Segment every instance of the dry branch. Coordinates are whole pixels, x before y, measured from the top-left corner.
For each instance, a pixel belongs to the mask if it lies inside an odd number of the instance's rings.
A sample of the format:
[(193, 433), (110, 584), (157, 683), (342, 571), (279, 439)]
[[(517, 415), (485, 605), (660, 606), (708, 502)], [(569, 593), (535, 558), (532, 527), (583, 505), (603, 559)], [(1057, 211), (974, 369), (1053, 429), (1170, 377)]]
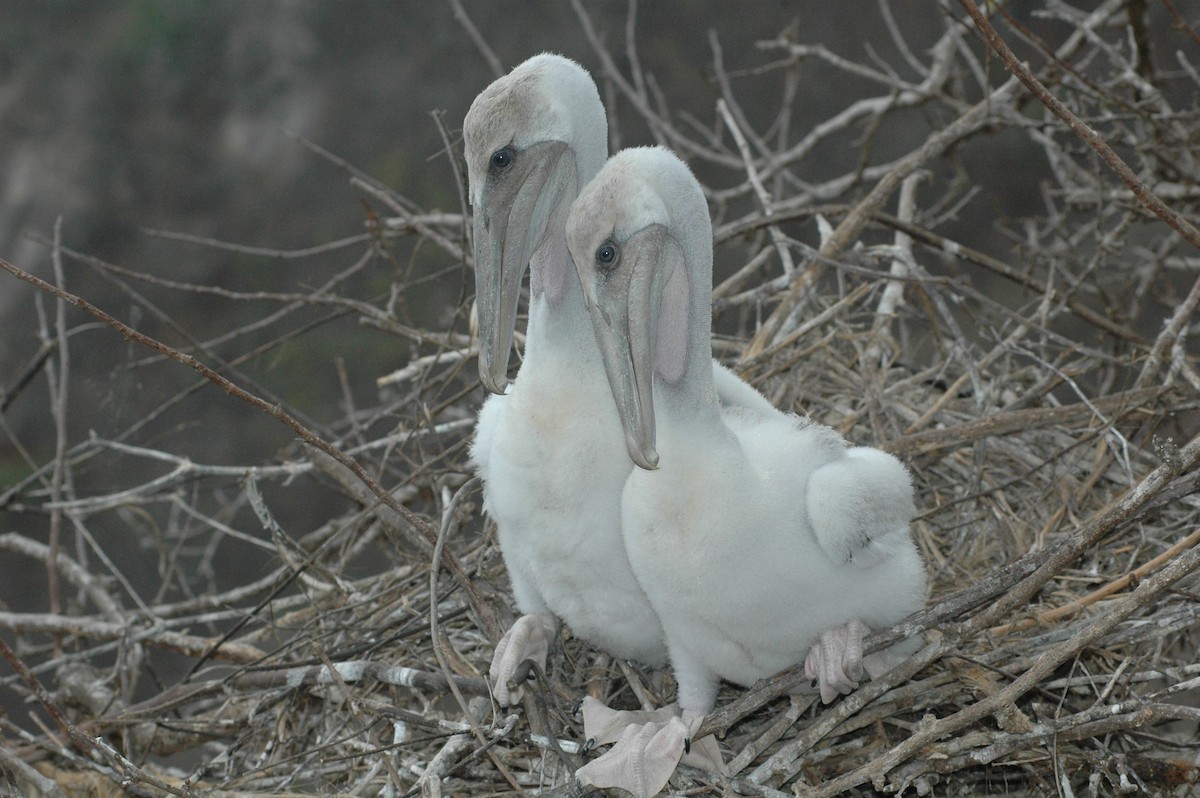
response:
[(163, 629), (149, 628), (140, 630), (125, 623), (115, 623), (73, 616), (0, 612), (0, 627), (19, 633), (36, 633), (56, 635), (72, 635), (100, 640), (129, 640), (180, 653), (190, 657), (210, 657), (217, 660), (243, 664), (255, 663), (264, 659), (266, 653), (255, 647), (234, 642), (223, 642), (216, 638), (199, 637)]
[(776, 338), (785, 319), (792, 312), (803, 293), (817, 277), (827, 261), (833, 260), (854, 242), (873, 216), (908, 177), (954, 144), (975, 132), (987, 122), (993, 103), (1003, 102), (1014, 87), (1007, 82), (954, 121), (929, 136), (922, 146), (903, 159), (883, 177), (865, 197), (853, 207), (827, 240), (823, 242), (810, 267), (793, 277), (789, 291), (743, 352), (743, 358), (751, 358), (764, 349)]
[(975, 22), (988, 44), (1001, 58), (1006, 67), (1048, 108), (1068, 125), (1072, 131), (1098, 152), (1103, 160), (1129, 188), (1142, 204), (1171, 227), (1196, 248), (1200, 250), (1200, 231), (1163, 202), (1132, 170), (1095, 131), (1083, 122), (1049, 91), (1017, 57), (972, 0), (958, 0)]
[[(182, 353), (134, 330), (83, 299), (58, 288), (0, 258), (0, 267), (17, 277), (77, 307), (115, 329), (128, 339), (155, 350), (193, 369), (228, 393), (276, 419), (295, 432), (307, 443), (333, 458), (353, 472), (381, 502), (400, 515), (432, 543), (436, 541), (436, 534), (428, 523), (399, 502), (361, 467), (359, 463), (306, 428), (281, 406), (270, 404), (237, 386), (193, 357)], [(445, 550), (443, 560), (469, 597), (481, 625), (493, 639), (499, 639), (498, 627), (491, 609), (484, 603), (462, 565), (451, 551)]]
[(117, 751), (102, 738), (87, 736), (66, 719), (65, 715), (42, 686), (37, 678), (16, 655), (4, 640), (0, 638), (0, 654), (19, 675), (58, 726), (78, 748), (84, 751), (97, 753), (101, 758), (109, 760), (121, 778), (114, 778), (123, 788), (138, 783), (145, 783), (182, 798), (197, 798), (196, 794), (185, 786), (176, 786), (139, 767)]

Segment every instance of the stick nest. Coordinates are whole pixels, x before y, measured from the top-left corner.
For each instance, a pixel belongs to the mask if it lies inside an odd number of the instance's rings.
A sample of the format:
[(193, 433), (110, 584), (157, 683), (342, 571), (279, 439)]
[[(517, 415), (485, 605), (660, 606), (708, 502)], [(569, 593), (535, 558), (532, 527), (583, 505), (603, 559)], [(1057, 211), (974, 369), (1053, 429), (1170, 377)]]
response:
[[(1197, 251), (1110, 178), (1088, 147), (1003, 74), (984, 82), (983, 48), (964, 19), (950, 19), (914, 82), (785, 36), (761, 46), (771, 60), (742, 76), (726, 73), (714, 38), (714, 88), (722, 95), (709, 129), (657, 112), (645, 81), (624, 78), (597, 38), (598, 76), (622, 98), (612, 124), (643, 125), (693, 160), (711, 192), (717, 250), (714, 352), (776, 404), (898, 454), (914, 474), (919, 513), (911, 529), (927, 564), (932, 592), (926, 612), (870, 638), (876, 648), (904, 633), (923, 635), (926, 647), (909, 663), (827, 707), (787, 694), (794, 672), (745, 690), (726, 686), (706, 727), (720, 733), (732, 777), (680, 768), (670, 787), (679, 794), (818, 795), (872, 792), (951, 795), (1194, 794), (1200, 771), (1200, 583), (1196, 357), (1185, 346), (1198, 297)], [(432, 323), (397, 299), (442, 268), (452, 284), (470, 283), (469, 219), (459, 212), (429, 212), (361, 175), (355, 183), (377, 210), (365, 235), (328, 247), (344, 269), (317, 292), (276, 298), (279, 324), (321, 352), (323, 328), (300, 323), (333, 311), (356, 318), (373, 335), (398, 335), (411, 355), (402, 369), (382, 377), (372, 406), (346, 401), (336, 422), (304, 422), (315, 436), (355, 458), (391, 501), (311, 440), (236, 466), (205, 465), (131, 435), (72, 440), (38, 471), (0, 494), (0, 508), (31, 513), (58, 526), (58, 611), (0, 613), (13, 647), (5, 690), (42, 707), (0, 720), (0, 770), (19, 791), (45, 795), (441, 795), (580, 794), (570, 774), (585, 759), (575, 704), (588, 692), (618, 707), (658, 707), (674, 699), (671, 676), (612, 659), (563, 632), (521, 707), (503, 711), (489, 700), (485, 677), (496, 634), (514, 618), (506, 574), (466, 458), (479, 400), (467, 296)], [(1197, 161), (1195, 72), (1136, 70), (1138, 15), (1112, 3), (1093, 16), (1067, 16), (1077, 34), (1039, 64), (1042, 82), (1101, 134), (1184, 219), (1200, 219)], [(789, 138), (786, 103), (766, 134), (751, 131), (731, 83), (778, 79), (793, 95), (809, 60), (883, 84), (883, 95), (857, 97), (847, 113)], [(1023, 216), (971, 228), (959, 222), (977, 202), (968, 144), (995, 146), (1001, 133), (1033, 150), (1042, 201)], [(156, 576), (135, 588), (92, 531), (114, 526), (159, 554)], [(133, 280), (180, 302), (212, 288), (163, 282), (68, 250), (54, 242), (55, 261)], [(816, 145), (863, 130), (861, 157), (846, 174), (806, 174)], [(877, 158), (870, 143), (912, 107), (922, 109), (927, 127), (908, 152)], [(118, 489), (75, 496), (68, 475), (99, 463), (140, 464)], [(338, 497), (324, 518), (281, 521), (280, 508), (316, 489)], [(35, 535), (0, 534), (4, 557), (49, 563), (50, 548)], [(257, 562), (253, 575), (229, 585), (220, 576), (231, 555)], [(383, 296), (358, 278), (370, 268), (393, 277)], [(219, 300), (247, 307), (256, 297), (226, 291)], [(456, 561), (433, 569), (438, 545)], [(253, 341), (250, 321), (232, 339)]]

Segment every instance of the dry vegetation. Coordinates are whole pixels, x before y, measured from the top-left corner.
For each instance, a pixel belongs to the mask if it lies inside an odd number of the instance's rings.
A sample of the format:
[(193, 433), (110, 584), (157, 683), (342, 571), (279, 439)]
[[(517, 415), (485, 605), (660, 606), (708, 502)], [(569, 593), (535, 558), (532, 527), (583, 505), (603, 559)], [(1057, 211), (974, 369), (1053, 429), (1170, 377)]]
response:
[[(1088, 12), (1054, 1), (1019, 21), (994, 8), (993, 24), (1031, 69), (1024, 83), (1004, 69), (1002, 41), (987, 46), (967, 0), (946, 4), (942, 37), (929, 52), (912, 52), (895, 29), (879, 32), (900, 55), (897, 64), (832, 52), (792, 31), (762, 45), (756, 71), (729, 75), (714, 37), (712, 76), (722, 98), (704, 121), (673, 114), (635, 57), (636, 29), (600, 35), (579, 6), (601, 92), (651, 133), (709, 175), (719, 261), (731, 267), (715, 289), (715, 352), (774, 401), (901, 455), (915, 474), (921, 511), (913, 529), (932, 576), (929, 609), (872, 643), (919, 631), (927, 645), (910, 663), (829, 707), (784, 697), (796, 675), (787, 673), (747, 691), (727, 687), (705, 727), (721, 732), (732, 778), (681, 768), (670, 788), (681, 794), (824, 795), (877, 791), (943, 795), (1193, 795), (1200, 791), (1200, 582), (1196, 358), (1186, 347), (1200, 291), (1200, 175), (1200, 36), (1167, 0), (1111, 0)], [(380, 215), (362, 238), (329, 245), (347, 264), (322, 287), (273, 300), (272, 325), (303, 311), (347, 313), (404, 338), (414, 355), (404, 370), (382, 377), (376, 406), (352, 407), (334, 424), (303, 423), (238, 381), (237, 362), (213, 360), (201, 346), (167, 352), (208, 377), (292, 429), (302, 439), (275, 460), (213, 467), (125, 438), (67, 440), (65, 400), (46, 409), (60, 431), (58, 455), (0, 494), (0, 506), (46, 514), (50, 545), (16, 531), (0, 535), (0, 548), (48, 568), (50, 612), (0, 612), (2, 652), (14, 671), (2, 683), (42, 710), (0, 720), (0, 768), (13, 790), (30, 795), (412, 795), (575, 794), (581, 724), (571, 710), (586, 690), (620, 706), (660, 705), (673, 697), (671, 678), (607, 658), (565, 634), (521, 710), (508, 715), (490, 704), (483, 679), (496, 633), (513, 613), (502, 564), (465, 459), (479, 393), (465, 298), (450, 328), (419, 330), (403, 322), (393, 296), (363, 298), (343, 291), (349, 277), (375, 260), (440, 250), (470, 269), (469, 225), (458, 207), (431, 213), (362, 174), (354, 181)], [(997, 222), (1012, 245), (985, 254), (973, 239), (942, 234), (980, 191), (959, 159), (964, 143), (1003, 137), (1024, 147), (1041, 201), (1022, 218)], [(144, 529), (155, 518), (160, 584), (136, 590), (88, 532), (101, 521)], [(816, 128), (797, 131), (790, 116), (808, 65), (817, 62), (873, 87)], [(315, 481), (341, 492), (356, 507), (301, 535), (276, 523), (271, 506)], [(105, 495), (74, 495), (71, 474), (86, 461), (120, 456), (156, 463), (159, 476)], [(46, 324), (48, 370), (61, 400), (69, 381), (67, 330), (91, 319), (62, 303)], [(270, 556), (272, 570), (245, 585), (218, 585), (218, 545), (233, 540)], [(753, 131), (738, 102), (739, 85), (783, 77), (784, 93), (772, 128)], [(829, 140), (858, 140), (862, 155), (855, 170), (813, 183), (811, 153)], [(878, 159), (872, 145), (914, 109), (926, 120), (924, 138), (897, 159)], [(1062, 41), (1040, 41), (1027, 29), (1032, 18), (1069, 23)], [(56, 268), (86, 257), (54, 246)], [(183, 300), (205, 287), (175, 286)], [(225, 292), (229, 303), (264, 298)], [(1079, 124), (1050, 113), (1054, 101)]]

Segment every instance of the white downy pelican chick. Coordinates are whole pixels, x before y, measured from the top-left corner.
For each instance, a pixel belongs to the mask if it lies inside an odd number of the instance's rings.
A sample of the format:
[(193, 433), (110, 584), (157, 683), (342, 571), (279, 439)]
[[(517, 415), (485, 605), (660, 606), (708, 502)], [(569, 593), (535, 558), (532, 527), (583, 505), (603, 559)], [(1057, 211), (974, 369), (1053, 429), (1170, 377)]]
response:
[[(464, 121), (465, 152), (473, 212), (481, 380), (494, 395), (481, 408), (471, 456), (484, 483), (484, 507), (497, 524), (499, 542), (521, 616), (497, 646), (489, 676), (502, 706), (519, 701), (520, 690), (507, 687), (519, 663), (528, 658), (543, 666), (557, 616), (569, 624), (575, 634), (615, 656), (661, 665), (667, 659), (661, 625), (629, 567), (620, 532), (620, 493), (631, 467), (576, 273), (565, 244), (565, 223), (570, 204), (607, 159), (607, 129), (604, 109), (591, 76), (576, 63), (554, 54), (533, 57), (487, 87), (474, 101)], [(524, 359), (518, 380), (509, 386), (506, 375), (522, 279), (527, 266), (530, 271), (530, 302)], [(715, 363), (707, 367), (723, 396), (757, 412), (774, 412), (762, 396)]]
[(686, 165), (669, 151), (656, 147), (625, 150), (612, 157), (574, 203), (567, 226), (569, 247), (576, 264), (631, 457), (636, 464), (622, 493), (622, 529), (632, 568), (663, 624), (683, 718), (638, 729), (629, 727), (614, 749), (576, 773), (584, 783), (621, 787), (641, 796), (659, 791), (669, 777), (689, 734), (713, 707), (720, 678), (747, 686), (803, 659), (827, 701), (854, 688), (862, 675), (861, 639), (867, 628), (886, 627), (924, 605), (926, 574), (907, 527), (914, 511), (910, 475), (895, 457), (873, 448), (853, 448), (834, 430), (788, 413), (760, 414), (719, 407), (710, 370), (712, 234), (704, 193)]

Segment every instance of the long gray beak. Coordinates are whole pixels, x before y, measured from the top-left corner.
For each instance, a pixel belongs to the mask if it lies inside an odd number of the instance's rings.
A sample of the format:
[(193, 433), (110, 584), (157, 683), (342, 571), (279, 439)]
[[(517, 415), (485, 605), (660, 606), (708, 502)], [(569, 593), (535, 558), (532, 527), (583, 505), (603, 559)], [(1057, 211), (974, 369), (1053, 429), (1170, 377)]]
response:
[(484, 188), (479, 207), (474, 209), (474, 245), (479, 341), (479, 365), (481, 381), (490, 392), (503, 394), (508, 383), (507, 368), (516, 321), (522, 279), (532, 256), (546, 237), (548, 221), (574, 176), (573, 161), (564, 142), (548, 141), (533, 145), (520, 152), (509, 170)]
[(623, 247), (621, 266), (609, 274), (597, 269), (595, 263), (577, 264), (609, 383), (622, 423), (628, 453), (633, 462), (642, 469), (653, 470), (658, 467), (659, 458), (655, 446), (655, 418), (653, 398), (653, 382), (662, 285), (660, 262), (668, 239), (666, 227), (652, 224), (630, 237)]

